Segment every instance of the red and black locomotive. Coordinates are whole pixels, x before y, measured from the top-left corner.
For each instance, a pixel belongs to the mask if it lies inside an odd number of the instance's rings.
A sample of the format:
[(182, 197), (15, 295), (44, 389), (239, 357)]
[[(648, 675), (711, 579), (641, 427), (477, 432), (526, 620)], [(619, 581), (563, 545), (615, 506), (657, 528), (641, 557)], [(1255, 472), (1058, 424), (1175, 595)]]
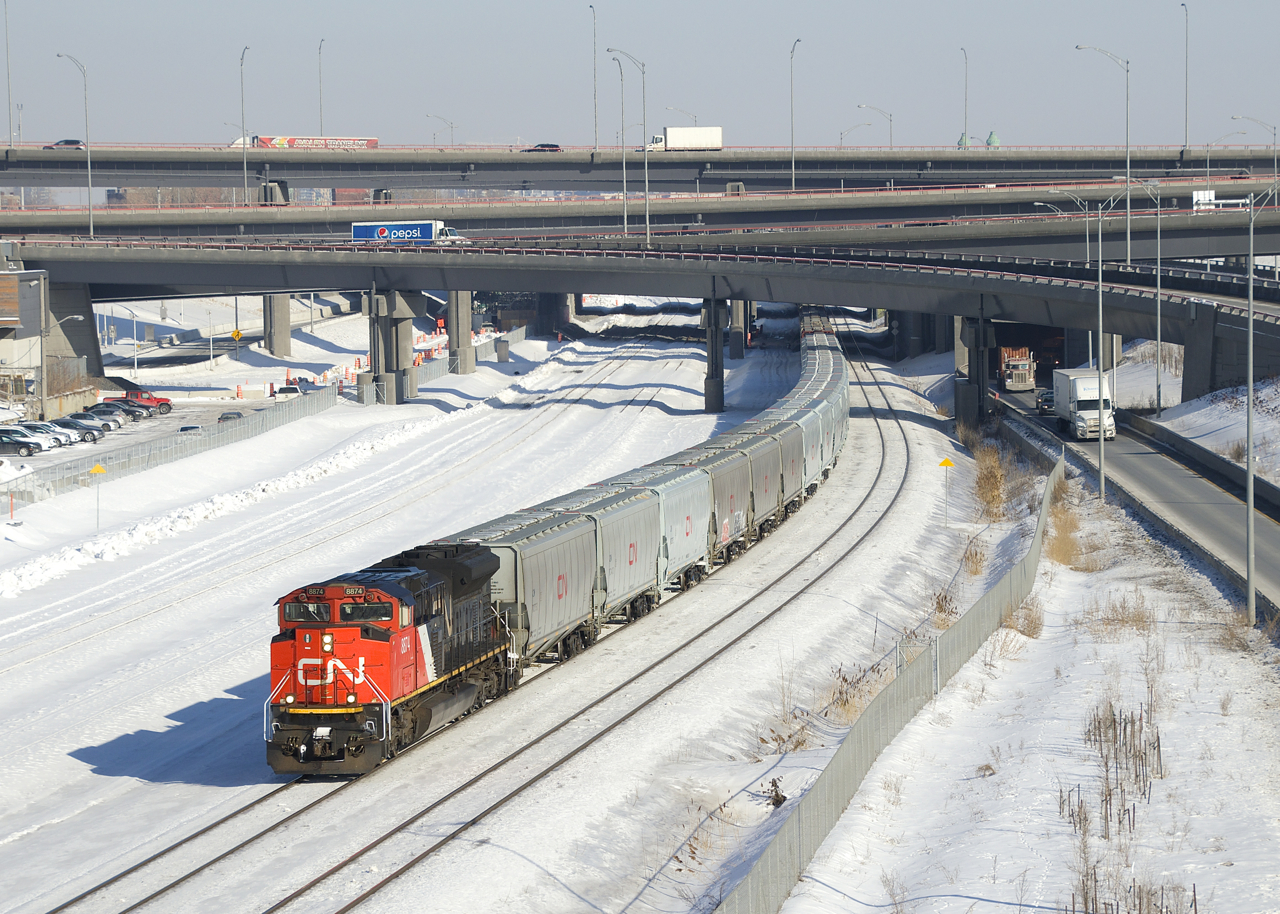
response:
[(484, 546), (445, 545), (419, 547), (363, 570), (295, 590), (278, 601), (280, 632), (271, 642), (271, 692), (264, 711), (268, 761), (277, 773), (356, 774), (366, 772), (422, 737), (509, 689), (519, 674), (519, 664), (512, 667), (507, 656), (510, 640), (491, 602), (490, 581), (500, 561)]

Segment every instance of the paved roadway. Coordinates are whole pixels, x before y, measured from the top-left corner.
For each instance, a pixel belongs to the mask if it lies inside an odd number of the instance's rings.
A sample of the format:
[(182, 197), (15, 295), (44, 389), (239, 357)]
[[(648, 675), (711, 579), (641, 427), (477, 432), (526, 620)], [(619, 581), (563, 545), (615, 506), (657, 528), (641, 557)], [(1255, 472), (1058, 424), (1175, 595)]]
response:
[[(1107, 480), (1114, 480), (1154, 512), (1185, 533), (1205, 550), (1245, 577), (1245, 521), (1244, 492), (1228, 482), (1203, 475), (1184, 458), (1143, 435), (1121, 425), (1116, 439), (1105, 445)], [(1280, 523), (1260, 510), (1255, 512), (1255, 585), (1258, 592), (1276, 605), (1280, 605)], [(1026, 418), (1051, 436), (1057, 437), (1054, 419), (1034, 416), (1034, 394), (1002, 395), (1026, 412)], [(1076, 450), (1096, 471), (1097, 442), (1067, 442), (1077, 445)]]

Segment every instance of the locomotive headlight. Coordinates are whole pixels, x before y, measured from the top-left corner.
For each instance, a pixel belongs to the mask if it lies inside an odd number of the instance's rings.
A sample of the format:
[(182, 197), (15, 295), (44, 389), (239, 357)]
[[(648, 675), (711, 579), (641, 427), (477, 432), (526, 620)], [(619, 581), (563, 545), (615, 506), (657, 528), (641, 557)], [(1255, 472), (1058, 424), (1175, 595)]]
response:
[(356, 700), (356, 695), (353, 693), (348, 693), (346, 700), (348, 704), (354, 704)]
[(333, 637), (332, 633), (325, 633), (322, 637), (322, 651), (327, 652), (333, 652)]
[(285, 704), (291, 704), (295, 702), (295, 696), (292, 694), (287, 694), (284, 699)]

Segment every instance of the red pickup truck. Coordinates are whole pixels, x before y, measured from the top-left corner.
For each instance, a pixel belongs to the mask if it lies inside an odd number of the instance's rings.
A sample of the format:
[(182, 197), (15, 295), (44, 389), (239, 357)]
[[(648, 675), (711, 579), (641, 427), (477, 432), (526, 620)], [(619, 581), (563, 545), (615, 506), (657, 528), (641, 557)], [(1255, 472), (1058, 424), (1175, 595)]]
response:
[(171, 398), (157, 397), (149, 391), (127, 391), (123, 396), (105, 397), (102, 402), (112, 402), (135, 403), (149, 407), (161, 414), (166, 414), (172, 411)]

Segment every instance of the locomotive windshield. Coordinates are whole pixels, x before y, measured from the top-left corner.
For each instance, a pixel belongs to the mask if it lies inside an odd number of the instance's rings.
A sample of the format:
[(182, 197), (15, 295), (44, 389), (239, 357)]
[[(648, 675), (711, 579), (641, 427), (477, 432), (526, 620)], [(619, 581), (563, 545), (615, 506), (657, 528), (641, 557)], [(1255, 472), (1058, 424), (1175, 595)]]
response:
[(285, 602), (283, 609), (285, 622), (328, 622), (330, 618), (330, 605), (326, 603)]
[(393, 619), (393, 605), (389, 602), (362, 602), (360, 603), (341, 603), (340, 608), (340, 621), (345, 622), (386, 621)]

